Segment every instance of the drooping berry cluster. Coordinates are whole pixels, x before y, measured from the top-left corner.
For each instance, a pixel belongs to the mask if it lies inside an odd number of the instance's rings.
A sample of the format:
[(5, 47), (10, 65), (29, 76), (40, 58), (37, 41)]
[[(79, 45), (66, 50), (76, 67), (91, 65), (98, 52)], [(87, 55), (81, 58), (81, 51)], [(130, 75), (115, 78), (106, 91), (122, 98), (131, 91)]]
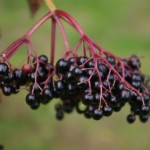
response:
[(46, 104), (52, 100), (53, 98), (53, 90), (52, 75), (54, 70), (54, 66), (50, 63), (48, 63), (48, 57), (44, 55), (40, 55), (38, 58), (34, 58), (32, 64), (27, 64), (23, 65), (21, 69), (10, 69), (6, 63), (0, 63), (0, 83), (2, 91), (5, 96), (10, 96), (11, 94), (15, 94), (19, 92), (21, 88), (24, 88), (24, 86), (28, 92), (29, 90), (29, 92), (26, 98), (26, 102), (32, 109), (36, 109), (39, 108), (40, 104), (40, 103), (45, 104)]
[[(61, 110), (61, 114), (64, 106), (64, 112), (71, 112), (75, 107), (78, 112), (83, 114), (87, 118), (92, 118), (96, 120), (100, 119), (104, 116), (111, 116), (113, 112), (119, 112), (123, 106), (127, 103), (129, 103), (131, 107), (131, 114), (127, 118), (130, 123), (135, 122), (135, 115), (139, 115), (141, 121), (146, 122), (149, 117), (150, 110), (149, 103), (150, 105), (150, 100), (148, 88), (148, 81), (147, 77), (142, 74), (139, 69), (140, 67), (140, 63), (139, 59), (135, 56), (131, 57), (127, 60), (122, 59), (122, 62), (125, 66), (124, 75), (123, 79), (127, 81), (125, 82), (120, 80), (116, 74), (112, 72), (110, 74), (110, 67), (106, 64), (99, 58), (95, 61), (94, 59), (83, 56), (78, 57), (71, 57), (66, 60), (63, 58), (57, 61), (56, 68), (56, 72), (59, 77), (59, 80), (55, 84), (60, 97), (63, 102), (62, 107), (56, 107), (56, 110)], [(110, 56), (105, 58), (110, 65), (122, 76), (122, 70), (117, 62), (114, 57)], [(81, 102), (84, 106), (84, 110), (80, 110)], [(129, 85), (134, 88), (129, 88)]]
[[(48, 104), (52, 99), (59, 98), (61, 103), (56, 104), (55, 108), (56, 112), (56, 117), (59, 121), (63, 119), (65, 113), (70, 113), (75, 109), (78, 113), (82, 114), (87, 118), (91, 118), (95, 120), (100, 120), (103, 116), (110, 117), (114, 112), (118, 112), (128, 103), (131, 109), (131, 113), (127, 116), (127, 120), (129, 123), (133, 123), (138, 115), (142, 123), (145, 122), (149, 119), (150, 113), (150, 95), (149, 78), (144, 75), (140, 70), (141, 64), (139, 59), (136, 55), (129, 58), (123, 59), (116, 56), (100, 47), (86, 35), (75, 20), (67, 13), (56, 9), (53, 13), (48, 13), (42, 18), (39, 21), (36, 25), (27, 32), (27, 34), (13, 43), (0, 54), (2, 58), (0, 61), (0, 87), (4, 95), (9, 96), (9, 95), (18, 93), (23, 88), (28, 91), (26, 98), (26, 102), (31, 109), (38, 109), (41, 104)], [(51, 19), (52, 23), (50, 61), (46, 55), (39, 55), (35, 47), (31, 41), (30, 37), (38, 27), (48, 19)], [(57, 24), (62, 34), (65, 45), (65, 51), (62, 57), (54, 65), (56, 25)], [(14, 67), (10, 62), (10, 60), (23, 44), (26, 44), (27, 50), (27, 62), (21, 67)], [(80, 38), (74, 48), (71, 48), (65, 31), (63, 25), (60, 20), (62, 20), (70, 24), (80, 35)], [(78, 54), (79, 50), (82, 54)]]
[(12, 93), (14, 94), (18, 93), (19, 90), (21, 85), (25, 85), (25, 77), (22, 72), (21, 70), (17, 69), (15, 69), (11, 71), (10, 70), (7, 64), (5, 63), (0, 63), (0, 88), (1, 88), (4, 95), (7, 96), (11, 95)]

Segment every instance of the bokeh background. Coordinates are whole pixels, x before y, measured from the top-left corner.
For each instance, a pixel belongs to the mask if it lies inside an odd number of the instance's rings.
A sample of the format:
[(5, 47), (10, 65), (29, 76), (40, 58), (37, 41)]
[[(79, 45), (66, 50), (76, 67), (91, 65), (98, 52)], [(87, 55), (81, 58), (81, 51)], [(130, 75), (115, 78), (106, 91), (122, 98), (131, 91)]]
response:
[[(114, 113), (111, 117), (102, 119), (101, 121), (86, 120), (84, 117), (79, 115), (75, 112), (70, 115), (66, 115), (64, 120), (60, 122), (55, 119), (54, 105), (57, 100), (55, 100), (47, 106), (41, 106), (39, 110), (33, 111), (25, 104), (25, 96), (26, 92), (23, 91), (18, 95), (7, 97), (1, 96), (0, 111), (0, 144), (4, 145), (6, 150), (51, 150), (49, 149), (58, 150), (97, 150), (101, 149), (110, 150), (150, 150), (150, 122), (143, 124), (138, 120), (132, 125), (129, 125), (126, 121), (126, 117), (129, 112), (128, 105), (119, 113)], [(150, 0), (123, 0), (125, 1), (117, 0), (76, 0), (72, 1), (68, 0), (55, 0), (57, 7), (67, 11), (77, 20), (91, 38), (97, 42), (103, 47), (118, 56), (125, 57), (135, 54), (141, 58), (143, 72), (150, 75)], [(0, 49), (1, 51), (16, 39), (25, 34), (28, 29), (41, 17), (48, 11), (44, 4), (37, 13), (35, 17), (31, 19), (27, 3), (25, 0), (17, 1), (19, 0), (0, 0), (0, 25), (2, 37), (0, 39)], [(40, 52), (46, 54), (48, 53), (49, 39), (49, 23), (42, 27), (34, 38), (35, 43)], [(63, 51), (63, 43), (58, 33), (57, 55), (56, 58), (60, 56)], [(67, 29), (69, 40), (73, 43), (77, 36), (70, 28)]]

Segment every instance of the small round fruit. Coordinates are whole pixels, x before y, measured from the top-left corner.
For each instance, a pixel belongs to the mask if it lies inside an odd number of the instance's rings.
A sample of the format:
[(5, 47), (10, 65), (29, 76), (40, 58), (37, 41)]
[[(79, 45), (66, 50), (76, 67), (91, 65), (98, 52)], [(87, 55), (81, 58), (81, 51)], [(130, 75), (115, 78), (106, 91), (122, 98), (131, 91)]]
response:
[(107, 117), (112, 115), (113, 111), (111, 107), (110, 106), (106, 106), (103, 108), (103, 112), (104, 116), (108, 116)]
[(47, 64), (48, 62), (48, 57), (45, 55), (40, 55), (39, 58), (40, 62), (44, 64)]
[(94, 120), (100, 120), (103, 116), (103, 110), (101, 109), (95, 109), (93, 112), (92, 116)]
[(26, 97), (26, 103), (31, 106), (36, 104), (37, 103), (37, 99), (36, 99), (35, 95), (29, 93)]
[(63, 120), (64, 116), (64, 113), (61, 111), (57, 111), (56, 114), (56, 119), (59, 120)]
[(148, 121), (149, 117), (149, 115), (140, 115), (140, 120), (142, 123), (146, 123)]
[(85, 94), (84, 95), (82, 100), (83, 104), (88, 105), (93, 103), (94, 99), (94, 95), (92, 94), (87, 94), (89, 93)]
[(53, 98), (53, 93), (49, 88), (45, 88), (47, 89), (44, 89), (42, 96), (41, 102), (44, 104), (46, 104), (50, 102)]
[(55, 86), (56, 90), (58, 93), (62, 93), (65, 89), (65, 82), (64, 84), (63, 80), (59, 80), (55, 82)]
[(0, 62), (0, 75), (6, 75), (7, 74), (9, 69), (7, 64), (3, 63)]
[(131, 124), (135, 122), (136, 118), (137, 117), (133, 114), (129, 114), (127, 117), (127, 122)]
[(40, 106), (40, 102), (36, 101), (38, 102), (34, 103), (34, 105), (32, 105), (29, 107), (33, 110), (37, 110)]
[(10, 86), (3, 86), (2, 89), (3, 94), (6, 96), (10, 96), (12, 93), (12, 87)]
[(141, 110), (141, 114), (144, 115), (148, 115), (150, 111), (150, 107), (145, 105), (143, 105)]
[(66, 60), (62, 58), (63, 59), (59, 59), (56, 64), (56, 71), (59, 75), (59, 73), (62, 74), (66, 73), (69, 69), (69, 64), (67, 60), (66, 62)]
[(32, 66), (29, 64), (24, 64), (22, 67), (22, 72), (25, 74), (32, 72)]

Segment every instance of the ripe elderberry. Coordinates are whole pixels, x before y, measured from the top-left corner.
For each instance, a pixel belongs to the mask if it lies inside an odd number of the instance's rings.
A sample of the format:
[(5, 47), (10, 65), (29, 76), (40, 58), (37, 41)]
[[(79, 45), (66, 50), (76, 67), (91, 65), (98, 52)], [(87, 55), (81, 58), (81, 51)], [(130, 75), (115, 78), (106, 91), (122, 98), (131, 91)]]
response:
[(3, 63), (0, 62), (0, 77), (2, 75), (6, 75), (7, 74), (9, 69), (7, 64)]
[(128, 115), (127, 119), (128, 123), (132, 123), (136, 120), (136, 116), (133, 114), (129, 114), (131, 115)]

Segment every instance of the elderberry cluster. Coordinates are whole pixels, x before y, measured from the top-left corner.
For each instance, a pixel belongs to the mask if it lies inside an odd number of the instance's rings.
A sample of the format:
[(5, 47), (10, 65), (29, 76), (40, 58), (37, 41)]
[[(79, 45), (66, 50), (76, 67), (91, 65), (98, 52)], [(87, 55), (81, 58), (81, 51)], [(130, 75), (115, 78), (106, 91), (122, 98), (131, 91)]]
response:
[(32, 109), (38, 109), (41, 103), (45, 105), (49, 103), (54, 97), (55, 96), (54, 91), (53, 85), (52, 76), (54, 70), (54, 66), (50, 63), (48, 63), (48, 57), (44, 55), (40, 55), (38, 58), (34, 58), (33, 61), (33, 68), (31, 72), (27, 73), (27, 78), (30, 83), (29, 92), (26, 97), (26, 102), (30, 107)]
[[(35, 109), (39, 108), (40, 104), (40, 103), (45, 104), (46, 104), (51, 100), (53, 99), (52, 90), (53, 92), (52, 83), (52, 78), (49, 77), (52, 73), (54, 70), (54, 66), (50, 63), (48, 63), (48, 58), (46, 57), (48, 56), (42, 55), (37, 58), (34, 58), (32, 64), (27, 64), (23, 65), (21, 69), (13, 69), (6, 64), (1, 62), (0, 65), (0, 87), (2, 90), (3, 95), (8, 96), (12, 95), (10, 94), (15, 94), (19, 92), (21, 88), (26, 88), (27, 92), (28, 90), (29, 92), (26, 97), (26, 103), (32, 108), (30, 109)], [(44, 83), (45, 81), (45, 85)]]
[(131, 113), (127, 116), (127, 120), (129, 123), (133, 123), (138, 115), (141, 121), (141, 122), (145, 122), (149, 119), (150, 113), (150, 101), (149, 78), (142, 74), (140, 70), (141, 65), (140, 61), (136, 56), (132, 56), (128, 59), (119, 59), (119, 61), (113, 56), (106, 56), (102, 59), (98, 58), (82, 56), (71, 56), (68, 58), (62, 58), (57, 61), (55, 66), (48, 62), (48, 57), (44, 55), (40, 55), (40, 56), (33, 59), (31, 64), (27, 64), (23, 65), (21, 69), (13, 68), (6, 63), (0, 62), (0, 87), (2, 90), (3, 94), (7, 96), (18, 93), (22, 87), (26, 88), (28, 91), (26, 98), (26, 102), (28, 106), (32, 109), (38, 109), (41, 103), (45, 105), (49, 103), (52, 99), (59, 98), (61, 103), (56, 104), (55, 108), (56, 112), (56, 117), (59, 121), (63, 119), (65, 113), (70, 113), (76, 110), (79, 114), (83, 114), (87, 118), (91, 118), (95, 120), (100, 120), (103, 116), (107, 117), (111, 116), (114, 112), (118, 112), (128, 103), (131, 109)]
[[(100, 120), (104, 116), (111, 116), (113, 112), (118, 112), (124, 107), (126, 103), (129, 103), (131, 108), (131, 114), (127, 117), (127, 121), (130, 123), (134, 122), (136, 118), (136, 115), (138, 115), (141, 121), (145, 122), (148, 120), (150, 112), (150, 102), (149, 87), (148, 85), (149, 79), (141, 73), (139, 69), (140, 67), (140, 63), (139, 59), (135, 56), (130, 57), (128, 60), (121, 60), (124, 67), (124, 71), (120, 66), (119, 62), (116, 61), (114, 57), (108, 55), (105, 59), (107, 60), (108, 64), (104, 63), (101, 59), (97, 59), (97, 65), (95, 60), (84, 56), (78, 57), (71, 57), (67, 60), (63, 58), (57, 61), (56, 66), (56, 72), (59, 78), (59, 80), (55, 82), (56, 89), (59, 95), (59, 96), (63, 103), (56, 105), (57, 118), (62, 119), (64, 115), (63, 112), (67, 112), (68, 113), (72, 112), (75, 107), (78, 113), (83, 114), (87, 118), (92, 118), (95, 120)], [(118, 75), (114, 72), (110, 72), (110, 66), (114, 68), (124, 80), (126, 82), (120, 81)], [(80, 108), (81, 104), (84, 105), (84, 108)]]

